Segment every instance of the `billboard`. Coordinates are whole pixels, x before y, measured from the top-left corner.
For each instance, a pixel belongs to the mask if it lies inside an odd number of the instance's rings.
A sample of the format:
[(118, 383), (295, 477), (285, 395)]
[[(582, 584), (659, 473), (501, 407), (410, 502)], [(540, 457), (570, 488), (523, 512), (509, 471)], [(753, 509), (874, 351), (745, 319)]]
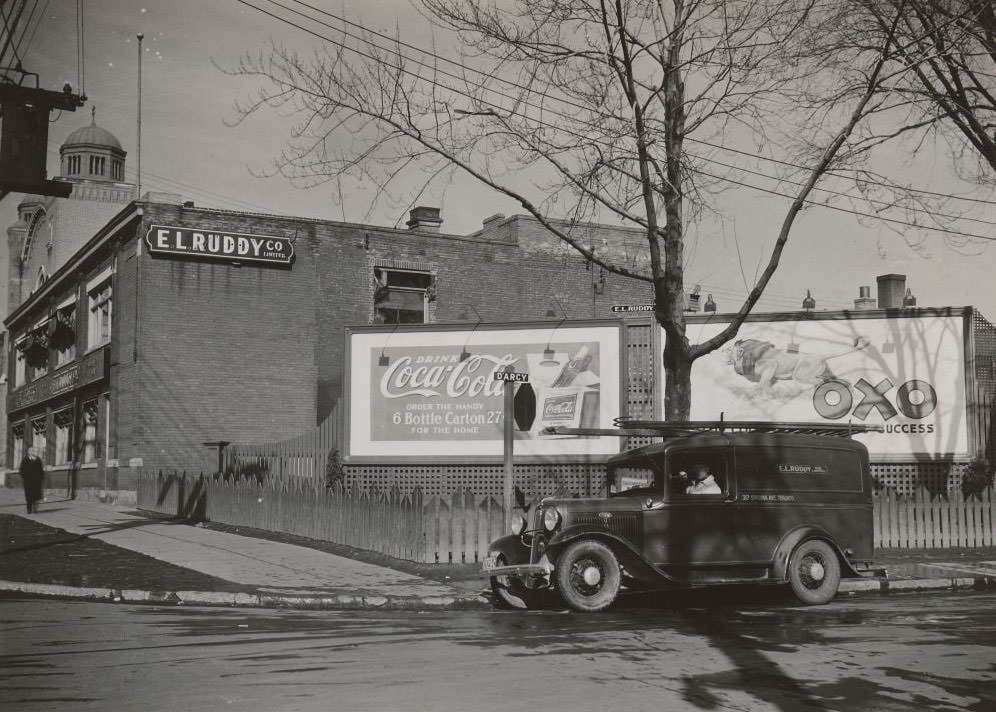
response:
[[(698, 420), (742, 420), (852, 423), (884, 426), (885, 432), (857, 436), (868, 448), (873, 460), (909, 460), (921, 457), (965, 457), (969, 455), (968, 409), (966, 382), (966, 317), (962, 311), (918, 310), (909, 314), (842, 312), (806, 315), (757, 315), (744, 323), (732, 341), (693, 363), (691, 419)], [(691, 343), (701, 343), (718, 333), (726, 324), (722, 316), (689, 320), (687, 334)]]
[(516, 388), (514, 446), (515, 458), (525, 460), (601, 458), (619, 452), (620, 437), (552, 437), (540, 433), (548, 425), (609, 428), (622, 410), (623, 386), (622, 323), (601, 321), (516, 324), (512, 325), (359, 327), (347, 330), (347, 456), (353, 461), (501, 461), (504, 453), (504, 388)]

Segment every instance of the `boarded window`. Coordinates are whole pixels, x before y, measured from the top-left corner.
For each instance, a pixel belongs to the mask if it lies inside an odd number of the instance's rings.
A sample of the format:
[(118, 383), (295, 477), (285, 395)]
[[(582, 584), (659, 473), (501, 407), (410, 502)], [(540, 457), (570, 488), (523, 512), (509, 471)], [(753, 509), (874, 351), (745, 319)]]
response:
[(376, 321), (380, 323), (391, 324), (426, 323), (426, 308), (427, 294), (432, 284), (432, 275), (426, 272), (378, 268), (374, 272), (377, 285), (374, 296), (374, 302)]

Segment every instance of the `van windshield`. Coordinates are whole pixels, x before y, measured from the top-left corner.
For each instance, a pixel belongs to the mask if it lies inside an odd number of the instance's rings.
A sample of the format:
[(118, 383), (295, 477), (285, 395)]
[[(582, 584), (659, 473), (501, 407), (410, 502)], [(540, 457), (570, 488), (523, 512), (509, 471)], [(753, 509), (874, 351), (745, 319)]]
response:
[(607, 474), (608, 478), (608, 490), (609, 496), (625, 494), (635, 494), (639, 491), (645, 491), (654, 489), (655, 474), (653, 469), (646, 467), (623, 466), (610, 469)]

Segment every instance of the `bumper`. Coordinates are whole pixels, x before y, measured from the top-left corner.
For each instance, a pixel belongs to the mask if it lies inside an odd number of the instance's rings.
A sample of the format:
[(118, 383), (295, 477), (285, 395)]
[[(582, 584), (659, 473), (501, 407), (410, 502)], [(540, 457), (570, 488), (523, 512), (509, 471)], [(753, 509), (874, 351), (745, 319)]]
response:
[(482, 576), (490, 577), (501, 576), (511, 576), (520, 578), (531, 577), (547, 578), (552, 572), (552, 566), (548, 564), (523, 564), (500, 566), (489, 566), (489, 558), (484, 563), (482, 570)]

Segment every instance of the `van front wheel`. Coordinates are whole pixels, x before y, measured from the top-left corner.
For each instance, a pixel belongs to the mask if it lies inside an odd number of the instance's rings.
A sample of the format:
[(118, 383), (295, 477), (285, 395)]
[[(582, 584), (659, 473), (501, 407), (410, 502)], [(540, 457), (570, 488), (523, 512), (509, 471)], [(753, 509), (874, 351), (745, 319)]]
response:
[(620, 589), (621, 583), (621, 573), (618, 561), (612, 550), (602, 542), (591, 539), (583, 539), (568, 546), (558, 558), (555, 569), (555, 580), (557, 588), (565, 602), (573, 609), (583, 612), (595, 612), (605, 609), (613, 603)]
[[(503, 609), (528, 609), (538, 607), (541, 600), (541, 592), (537, 590), (528, 588), (521, 579), (511, 576), (496, 576), (489, 578), (496, 606)], [(504, 555), (499, 554), (496, 564), (504, 567), (507, 563)]]
[(836, 595), (840, 580), (840, 563), (832, 547), (825, 541), (814, 539), (802, 542), (793, 552), (789, 560), (788, 576), (793, 592), (799, 600), (808, 605), (820, 605), (828, 603)]

